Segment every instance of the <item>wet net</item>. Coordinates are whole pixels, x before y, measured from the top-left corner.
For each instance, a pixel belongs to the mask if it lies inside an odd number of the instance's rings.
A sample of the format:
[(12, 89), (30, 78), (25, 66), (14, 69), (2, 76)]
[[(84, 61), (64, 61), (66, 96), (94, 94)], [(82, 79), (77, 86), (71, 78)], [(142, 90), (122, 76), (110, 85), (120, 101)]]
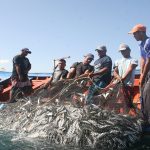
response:
[(82, 78), (75, 80), (68, 80), (60, 81), (48, 89), (39, 89), (33, 94), (29, 97), (25, 97), (21, 99), (18, 99), (16, 103), (7, 104), (6, 108), (0, 111), (0, 129), (7, 130), (14, 130), (18, 132), (20, 138), (41, 138), (45, 139), (49, 141), (49, 143), (71, 146), (75, 149), (75, 148), (84, 149), (126, 149), (133, 146), (137, 142), (140, 140), (142, 130), (141, 125), (142, 121), (137, 116), (133, 117), (128, 115), (123, 115), (127, 112), (124, 112), (121, 114), (118, 112), (122, 106), (126, 108), (128, 113), (128, 108), (132, 107), (128, 103), (124, 97), (122, 93), (123, 85), (120, 83), (113, 83), (105, 89), (101, 89), (93, 98), (94, 104), (92, 105), (84, 105), (85, 96), (89, 87), (90, 78)]
[[(45, 102), (58, 102), (62, 103), (71, 102), (74, 106), (79, 107), (84, 107), (85, 105), (85, 96), (87, 95), (89, 86), (93, 84), (90, 78), (84, 77), (85, 78), (81, 78), (74, 80), (75, 79), (58, 81), (56, 84), (51, 87), (47, 89), (40, 89), (35, 92), (32, 96), (33, 97), (40, 97), (45, 99)], [(128, 114), (135, 115), (139, 115), (140, 111), (137, 109), (135, 104), (133, 104), (133, 89), (124, 85), (123, 83), (116, 81), (112, 81), (106, 88), (97, 90), (94, 96), (93, 97), (93, 104), (94, 104), (104, 109), (106, 109), (110, 111), (114, 111), (116, 113)]]

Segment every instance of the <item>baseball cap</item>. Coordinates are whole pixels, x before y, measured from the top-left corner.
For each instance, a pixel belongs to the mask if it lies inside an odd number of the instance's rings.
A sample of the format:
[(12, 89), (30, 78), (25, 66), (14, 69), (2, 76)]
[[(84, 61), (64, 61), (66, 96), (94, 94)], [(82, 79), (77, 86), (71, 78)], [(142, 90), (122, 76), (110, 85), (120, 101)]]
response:
[(93, 60), (94, 59), (94, 55), (90, 53), (87, 54), (83, 56), (86, 57), (87, 57)]
[(28, 48), (24, 48), (20, 50), (26, 52), (30, 54), (31, 54), (31, 52)]
[(128, 45), (124, 44), (120, 44), (119, 49), (119, 51), (130, 50), (130, 47)]
[(106, 46), (99, 46), (94, 50), (97, 51), (107, 51)]
[(142, 31), (146, 32), (146, 26), (145, 26), (141, 24), (138, 24), (134, 26), (130, 32), (128, 32), (128, 34), (132, 34), (138, 31)]
[(58, 61), (58, 65), (59, 64), (63, 62), (66, 63), (66, 60), (64, 59), (59, 59)]

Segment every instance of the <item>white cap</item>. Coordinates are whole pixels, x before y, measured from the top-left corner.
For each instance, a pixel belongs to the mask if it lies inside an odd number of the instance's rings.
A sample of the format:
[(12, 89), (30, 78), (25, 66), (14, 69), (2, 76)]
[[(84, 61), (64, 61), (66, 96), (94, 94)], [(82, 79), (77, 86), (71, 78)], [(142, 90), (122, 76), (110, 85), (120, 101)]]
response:
[(117, 50), (122, 51), (127, 50), (131, 50), (129, 46), (125, 44), (120, 44), (119, 49)]

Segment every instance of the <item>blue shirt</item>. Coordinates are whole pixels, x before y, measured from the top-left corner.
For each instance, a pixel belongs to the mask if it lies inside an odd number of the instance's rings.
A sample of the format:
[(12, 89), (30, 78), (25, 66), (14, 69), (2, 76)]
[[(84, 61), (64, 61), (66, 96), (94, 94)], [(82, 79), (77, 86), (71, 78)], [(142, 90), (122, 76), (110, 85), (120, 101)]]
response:
[(141, 57), (143, 57), (146, 61), (146, 58), (150, 58), (150, 38), (148, 38), (143, 42), (141, 42), (139, 46), (140, 46)]
[(109, 83), (111, 80), (111, 76), (112, 62), (111, 58), (109, 56), (105, 56), (101, 58), (100, 58), (94, 62), (94, 71), (95, 73), (100, 71), (102, 69), (106, 67), (108, 68), (108, 69), (107, 73), (106, 73), (102, 75), (97, 75), (93, 77), (94, 81), (94, 82), (98, 82), (103, 81), (107, 84), (109, 84)]

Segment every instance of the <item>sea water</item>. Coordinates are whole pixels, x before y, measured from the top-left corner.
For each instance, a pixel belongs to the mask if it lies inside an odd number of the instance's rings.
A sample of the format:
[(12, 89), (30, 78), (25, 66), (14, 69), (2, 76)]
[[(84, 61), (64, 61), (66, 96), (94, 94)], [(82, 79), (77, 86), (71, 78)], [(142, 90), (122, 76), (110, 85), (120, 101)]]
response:
[(18, 136), (15, 132), (11, 131), (6, 131), (0, 130), (0, 150), (61, 150), (59, 149), (64, 150), (79, 150), (79, 148), (70, 147), (58, 145), (54, 145), (48, 142), (50, 141), (47, 140), (37, 138), (35, 139), (28, 138), (30, 139), (25, 139), (18, 137)]
[[(16, 133), (12, 131), (6, 131), (0, 130), (0, 150), (61, 150), (88, 150), (83, 148), (82, 148), (67, 146), (58, 145), (54, 145), (47, 140), (49, 139), (43, 139), (37, 138), (33, 139), (29, 138), (30, 139), (25, 139), (18, 137), (17, 133)], [(134, 146), (129, 149), (125, 149), (128, 150), (149, 150), (150, 148), (150, 143), (149, 145), (150, 137), (148, 136), (146, 137), (144, 137), (142, 141), (141, 139), (141, 142), (136, 143)], [(87, 149), (89, 150), (99, 150), (97, 149)]]
[[(2, 81), (6, 79), (10, 78), (12, 73), (10, 72), (0, 71), (0, 77), (1, 81)], [(38, 77), (42, 76), (43, 77), (51, 76), (51, 73), (29, 73), (29, 76), (33, 76)]]
[[(60, 148), (60, 146), (56, 145), (53, 145), (48, 142), (48, 140), (42, 139), (27, 139), (19, 138), (17, 134), (18, 133), (16, 133), (12, 131), (5, 131), (1, 129), (0, 130), (0, 150), (59, 150)], [(8, 72), (0, 71), (0, 82), (11, 77), (11, 72)], [(50, 73), (29, 73), (29, 76), (37, 76), (35, 77), (44, 76), (49, 76), (52, 74)], [(6, 107), (6, 104), (0, 104), (0, 111)], [(69, 149), (68, 147), (61, 146), (61, 147), (62, 150)], [(74, 148), (70, 148), (72, 149)]]

